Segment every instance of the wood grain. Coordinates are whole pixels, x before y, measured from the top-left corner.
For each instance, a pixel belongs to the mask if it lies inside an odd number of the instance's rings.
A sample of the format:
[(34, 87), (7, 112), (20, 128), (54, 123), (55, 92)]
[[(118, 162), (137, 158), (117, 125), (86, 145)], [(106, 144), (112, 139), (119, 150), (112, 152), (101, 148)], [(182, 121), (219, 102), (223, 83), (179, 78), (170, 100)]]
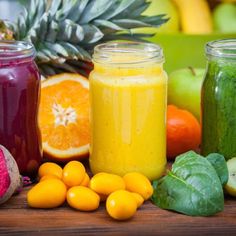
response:
[(32, 209), (27, 206), (26, 195), (28, 188), (26, 188), (18, 195), (13, 197), (6, 203), (0, 206), (0, 235), (87, 235), (199, 235), (236, 235), (236, 200), (228, 197), (225, 201), (225, 210), (222, 212), (212, 217), (191, 217), (168, 211), (159, 209), (150, 202), (146, 202), (138, 211), (134, 217), (128, 221), (120, 222), (112, 220), (107, 214), (103, 203), (97, 211), (88, 213), (74, 210), (65, 204), (61, 207), (54, 209), (47, 210), (37, 209)]

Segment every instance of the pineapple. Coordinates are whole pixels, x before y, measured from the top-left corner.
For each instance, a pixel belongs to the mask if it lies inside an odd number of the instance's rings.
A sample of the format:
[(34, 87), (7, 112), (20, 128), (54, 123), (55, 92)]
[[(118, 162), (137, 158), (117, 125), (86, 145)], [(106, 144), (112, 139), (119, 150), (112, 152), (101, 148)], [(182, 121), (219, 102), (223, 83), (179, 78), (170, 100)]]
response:
[(50, 1), (44, 0), (32, 0), (24, 5), (24, 11), (19, 17), (16, 24), (7, 25), (14, 33), (15, 40), (24, 40), (33, 43), (37, 51), (36, 61), (43, 75), (47, 76), (66, 71), (69, 72), (79, 73), (86, 76), (92, 68), (91, 55), (93, 49), (96, 44), (111, 40), (143, 40), (143, 38), (152, 36), (147, 34), (132, 34), (130, 29), (141, 27), (159, 27), (168, 20), (165, 15), (161, 15), (150, 17), (140, 15), (150, 5), (144, 0), (54, 0)]

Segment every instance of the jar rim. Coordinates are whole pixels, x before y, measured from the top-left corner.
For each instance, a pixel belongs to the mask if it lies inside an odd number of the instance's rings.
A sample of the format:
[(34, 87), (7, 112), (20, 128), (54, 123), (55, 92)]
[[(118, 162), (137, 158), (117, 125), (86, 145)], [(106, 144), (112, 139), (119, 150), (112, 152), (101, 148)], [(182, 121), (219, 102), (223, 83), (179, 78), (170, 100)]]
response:
[(6, 40), (0, 40), (0, 61), (9, 61), (15, 59), (16, 59), (35, 58), (36, 52), (34, 47), (31, 43), (23, 41), (16, 41), (10, 40), (12, 41)]
[(223, 39), (211, 41), (206, 44), (205, 51), (207, 56), (221, 57), (232, 58), (236, 58), (236, 39), (234, 38), (230, 39)]
[[(162, 49), (159, 45), (151, 43), (141, 42), (134, 42), (130, 41), (122, 42), (117, 42), (112, 41), (104, 43), (98, 45), (94, 48), (93, 59), (94, 63), (104, 63), (112, 65), (130, 65), (143, 63), (148, 62), (163, 62), (164, 60), (163, 50)], [(120, 55), (118, 60), (112, 60), (113, 57), (119, 55)], [(135, 56), (131, 59), (130, 57), (131, 55)]]

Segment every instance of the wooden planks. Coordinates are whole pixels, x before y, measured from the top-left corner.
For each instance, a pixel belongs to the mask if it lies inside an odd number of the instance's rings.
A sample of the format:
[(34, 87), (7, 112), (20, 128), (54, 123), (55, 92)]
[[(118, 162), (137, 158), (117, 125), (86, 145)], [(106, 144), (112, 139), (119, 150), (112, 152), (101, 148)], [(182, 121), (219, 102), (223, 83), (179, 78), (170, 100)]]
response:
[(5, 204), (0, 206), (0, 235), (86, 235), (172, 235), (228, 235), (236, 235), (236, 199), (231, 198), (227, 198), (225, 202), (225, 210), (217, 215), (210, 217), (191, 217), (172, 212), (159, 209), (150, 202), (146, 202), (138, 211), (136, 215), (129, 221), (119, 222), (112, 220), (107, 214), (103, 203), (97, 211), (88, 213), (74, 210), (70, 208), (65, 203), (61, 208), (47, 210), (35, 209), (30, 209), (27, 205), (26, 198), (27, 188), (20, 194), (13, 197)]

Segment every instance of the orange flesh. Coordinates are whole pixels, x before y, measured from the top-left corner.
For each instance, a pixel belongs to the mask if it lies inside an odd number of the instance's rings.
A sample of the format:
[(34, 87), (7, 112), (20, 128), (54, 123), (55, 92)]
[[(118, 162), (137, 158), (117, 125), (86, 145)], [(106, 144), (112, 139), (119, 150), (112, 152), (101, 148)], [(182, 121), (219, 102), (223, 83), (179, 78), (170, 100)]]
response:
[[(39, 116), (40, 125), (42, 136), (43, 142), (47, 142), (49, 146), (61, 150), (66, 150), (70, 148), (77, 148), (81, 146), (89, 144), (89, 119), (88, 121), (89, 113), (89, 97), (88, 88), (84, 88), (79, 81), (67, 80), (42, 88), (40, 109)], [(53, 105), (59, 105), (65, 109), (70, 107), (75, 110), (77, 118), (75, 122), (69, 122), (64, 125), (61, 124), (57, 125), (55, 121), (56, 117), (53, 113)]]

